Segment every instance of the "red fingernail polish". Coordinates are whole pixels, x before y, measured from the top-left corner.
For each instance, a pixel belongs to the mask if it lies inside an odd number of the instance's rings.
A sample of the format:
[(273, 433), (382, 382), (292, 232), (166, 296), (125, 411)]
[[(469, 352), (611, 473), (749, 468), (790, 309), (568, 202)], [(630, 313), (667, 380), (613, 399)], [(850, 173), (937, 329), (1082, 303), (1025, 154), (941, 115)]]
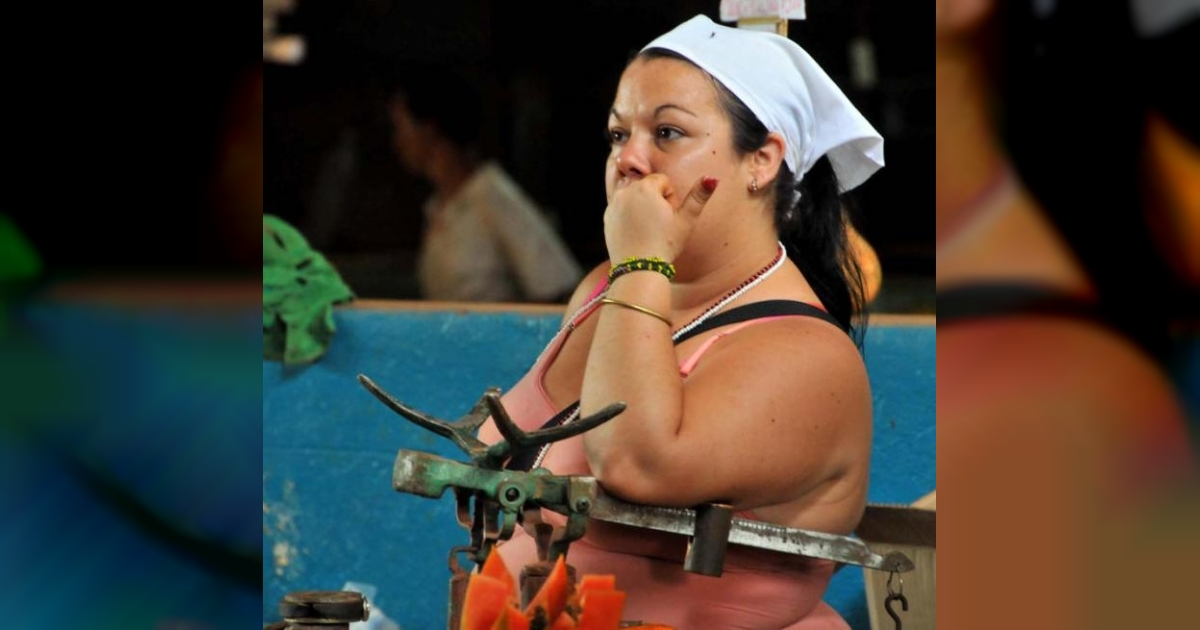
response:
[(716, 189), (718, 182), (717, 178), (711, 177), (704, 177), (701, 182), (703, 187), (707, 192), (712, 193)]

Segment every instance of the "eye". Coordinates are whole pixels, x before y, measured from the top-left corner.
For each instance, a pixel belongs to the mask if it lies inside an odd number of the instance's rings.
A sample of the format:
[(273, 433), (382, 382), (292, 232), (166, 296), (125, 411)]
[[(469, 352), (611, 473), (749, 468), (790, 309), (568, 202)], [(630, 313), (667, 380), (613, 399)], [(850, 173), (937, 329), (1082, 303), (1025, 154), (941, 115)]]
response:
[(684, 133), (680, 130), (676, 128), (667, 126), (661, 126), (656, 129), (656, 138), (663, 140), (670, 140), (679, 138), (684, 136)]
[(628, 137), (627, 133), (622, 130), (614, 128), (610, 128), (605, 131), (605, 140), (610, 144), (619, 144), (625, 141)]

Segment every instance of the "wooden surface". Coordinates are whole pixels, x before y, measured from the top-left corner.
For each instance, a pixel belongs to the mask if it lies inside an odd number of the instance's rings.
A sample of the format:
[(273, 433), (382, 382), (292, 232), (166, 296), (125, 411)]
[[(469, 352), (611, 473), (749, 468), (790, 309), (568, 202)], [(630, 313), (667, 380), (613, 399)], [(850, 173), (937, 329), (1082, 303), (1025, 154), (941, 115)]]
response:
[[(908, 610), (904, 611), (899, 601), (893, 602), (892, 609), (900, 616), (904, 630), (932, 630), (936, 624), (936, 548), (882, 543), (871, 543), (872, 550), (882, 554), (898, 551), (904, 552), (918, 566), (913, 571), (898, 575), (893, 582), (893, 589), (900, 591), (899, 580), (903, 578), (903, 593), (908, 602)], [(871, 630), (893, 630), (896, 626), (886, 611), (884, 603), (888, 592), (886, 587), (888, 574), (880, 571), (869, 570), (864, 572), (867, 605)]]
[[(898, 614), (904, 628), (926, 630), (934, 628), (936, 620), (936, 510), (936, 492), (931, 492), (908, 506), (896, 505), (869, 506), (857, 533), (877, 553), (884, 555), (896, 551), (906, 554), (917, 567), (912, 571), (893, 577), (893, 590), (904, 595), (908, 603), (908, 611), (904, 610), (899, 600), (892, 603), (892, 610)], [(880, 571), (863, 570), (866, 600), (871, 630), (893, 630), (895, 625), (885, 606), (889, 574)]]

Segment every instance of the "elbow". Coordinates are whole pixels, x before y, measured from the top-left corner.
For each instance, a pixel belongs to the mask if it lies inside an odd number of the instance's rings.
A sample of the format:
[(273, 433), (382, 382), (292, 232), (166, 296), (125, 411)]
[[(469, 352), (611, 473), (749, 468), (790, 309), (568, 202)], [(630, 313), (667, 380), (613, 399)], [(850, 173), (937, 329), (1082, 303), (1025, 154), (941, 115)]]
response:
[(660, 488), (653, 481), (652, 477), (630, 466), (617, 466), (609, 468), (603, 475), (597, 475), (597, 481), (606, 493), (625, 502), (646, 505), (665, 505), (670, 502), (664, 498)]
[(657, 494), (654, 490), (656, 485), (654, 471), (642, 464), (636, 455), (617, 449), (607, 449), (587, 448), (586, 452), (589, 465), (593, 475), (606, 493), (626, 502), (645, 504), (656, 504)]
[[(650, 413), (631, 416), (628, 411), (616, 419), (623, 424), (611, 425), (587, 432), (583, 436), (584, 451), (591, 473), (607, 493), (624, 501), (643, 504), (667, 505), (666, 501), (677, 493), (679, 486), (672, 480), (679, 480), (681, 470), (668, 462), (677, 462), (681, 459), (673, 456), (679, 448), (677, 430), (679, 422), (663, 423), (655, 429), (648, 428), (655, 424), (651, 419), (678, 417), (678, 409), (674, 407), (656, 408)], [(630, 433), (630, 427), (637, 427), (636, 433)]]

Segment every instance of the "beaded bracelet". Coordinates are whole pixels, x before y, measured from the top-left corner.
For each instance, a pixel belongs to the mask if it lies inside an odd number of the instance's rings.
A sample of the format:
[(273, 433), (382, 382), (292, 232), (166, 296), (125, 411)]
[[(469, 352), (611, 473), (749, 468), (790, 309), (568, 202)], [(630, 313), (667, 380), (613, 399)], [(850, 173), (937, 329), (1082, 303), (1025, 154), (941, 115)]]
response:
[(621, 263), (613, 265), (610, 270), (608, 278), (610, 283), (619, 277), (633, 271), (639, 271), (643, 270), (654, 271), (662, 274), (668, 278), (668, 280), (672, 280), (675, 274), (675, 269), (673, 264), (657, 257), (642, 258), (634, 257), (623, 259)]

